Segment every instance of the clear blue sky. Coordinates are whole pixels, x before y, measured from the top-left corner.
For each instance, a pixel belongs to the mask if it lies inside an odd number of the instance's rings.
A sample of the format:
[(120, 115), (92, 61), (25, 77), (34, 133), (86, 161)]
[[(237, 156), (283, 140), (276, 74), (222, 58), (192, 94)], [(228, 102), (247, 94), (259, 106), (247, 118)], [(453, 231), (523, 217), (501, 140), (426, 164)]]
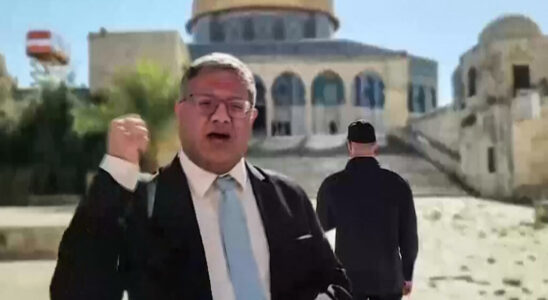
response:
[[(487, 23), (500, 15), (508, 13), (519, 13), (527, 15), (537, 22), (545, 34), (548, 34), (548, 0), (467, 0), (451, 1), (429, 0), (385, 0), (381, 1), (359, 0), (335, 0), (335, 12), (341, 21), (341, 27), (335, 36), (339, 38), (345, 38), (392, 49), (405, 50), (413, 54), (434, 59), (439, 62), (439, 84), (441, 105), (448, 103), (451, 98), (450, 76), (461, 54), (476, 44), (478, 35)], [(70, 46), (72, 63), (77, 75), (76, 80), (79, 85), (88, 83), (87, 37), (89, 32), (97, 32), (102, 26), (110, 30), (134, 30), (179, 29), (184, 41), (191, 41), (183, 28), (191, 13), (191, 0), (0, 0), (0, 52), (6, 56), (9, 73), (18, 78), (20, 86), (28, 86), (31, 82), (29, 61), (25, 54), (25, 34), (30, 29), (50, 29), (60, 34)]]

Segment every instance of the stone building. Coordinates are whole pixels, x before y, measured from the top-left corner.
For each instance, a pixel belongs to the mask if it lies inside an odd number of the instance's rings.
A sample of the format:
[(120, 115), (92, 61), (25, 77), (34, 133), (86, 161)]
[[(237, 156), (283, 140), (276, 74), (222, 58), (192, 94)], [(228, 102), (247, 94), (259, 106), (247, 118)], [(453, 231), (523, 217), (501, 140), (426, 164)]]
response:
[(498, 18), (487, 25), (479, 35), (478, 44), (462, 55), (458, 69), (458, 79), (454, 78), (455, 88), (456, 100), (460, 107), (469, 106), (480, 106), (487, 101), (495, 101), (495, 99), (510, 99), (516, 97), (519, 90), (524, 90), (540, 88), (545, 91), (548, 86), (548, 37), (543, 35), (538, 25), (529, 18), (519, 15), (509, 15)]
[(411, 122), (411, 127), (416, 135), (422, 137), (423, 142), (419, 147), (426, 151), (428, 156), (462, 179), (464, 183), (485, 196), (500, 198), (514, 198), (527, 197), (531, 198), (548, 197), (548, 179), (548, 120), (548, 36), (543, 35), (537, 24), (529, 18), (519, 15), (507, 15), (499, 18), (488, 24), (479, 35), (478, 44), (461, 56), (460, 63), (453, 75), (454, 94), (455, 98), (454, 106), (428, 115)]
[(258, 93), (257, 106), (260, 115), (255, 123), (255, 134), (271, 136), (282, 135), (305, 136), (320, 134), (342, 134), (350, 122), (360, 118), (366, 118), (375, 124), (381, 134), (392, 128), (404, 127), (410, 115), (421, 115), (437, 107), (437, 62), (412, 55), (404, 51), (395, 51), (348, 40), (336, 39), (333, 35), (341, 24), (333, 11), (333, 0), (233, 0), (227, 1), (193, 0), (192, 18), (187, 22), (187, 29), (195, 41), (188, 45), (191, 56), (195, 58), (213, 52), (227, 52), (235, 55), (250, 65), (256, 76)]
[(404, 51), (395, 51), (348, 40), (336, 39), (332, 37), (341, 24), (334, 13), (332, 0), (234, 0), (228, 1), (194, 0), (192, 4), (192, 16), (185, 29), (193, 36), (193, 43), (188, 45), (188, 53), (177, 31), (123, 32), (108, 32), (104, 29), (97, 33), (89, 33), (89, 83), (91, 94), (108, 85), (116, 71), (133, 66), (140, 59), (151, 60), (170, 70), (178, 78), (188, 54), (192, 59), (213, 52), (227, 52), (235, 55), (247, 63), (255, 73), (258, 92), (257, 107), (260, 115), (255, 123), (254, 134), (258, 136), (309, 136), (319, 134), (338, 134), (344, 132), (347, 124), (359, 118), (366, 118), (376, 125), (381, 135), (391, 128), (404, 127), (410, 116), (419, 116), (437, 107), (437, 63), (432, 60), (411, 55)]
[(112, 81), (113, 75), (122, 70), (135, 67), (141, 61), (150, 61), (167, 70), (176, 78), (180, 78), (185, 64), (188, 64), (188, 54), (186, 46), (183, 43), (178, 31), (157, 31), (135, 32), (109, 32), (103, 28), (97, 33), (90, 33), (88, 36), (89, 60), (89, 82), (90, 92), (94, 93), (103, 88), (107, 87)]

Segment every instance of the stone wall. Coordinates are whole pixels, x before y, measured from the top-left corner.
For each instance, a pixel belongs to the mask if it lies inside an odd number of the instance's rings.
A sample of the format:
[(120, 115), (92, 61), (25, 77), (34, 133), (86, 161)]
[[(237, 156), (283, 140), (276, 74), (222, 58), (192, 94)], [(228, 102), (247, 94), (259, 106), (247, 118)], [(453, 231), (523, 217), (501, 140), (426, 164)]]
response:
[(112, 80), (114, 75), (121, 70), (135, 67), (138, 62), (142, 60), (150, 61), (157, 64), (161, 67), (167, 69), (176, 78), (180, 78), (182, 74), (184, 65), (189, 61), (188, 51), (183, 43), (177, 31), (126, 32), (109, 32), (103, 31), (98, 33), (90, 33), (88, 37), (89, 47), (89, 81), (90, 91), (93, 93), (107, 86)]
[(498, 104), (472, 110), (468, 109), (457, 111), (447, 108), (438, 111), (410, 121), (406, 134), (398, 133), (398, 137), (404, 140), (446, 172), (452, 174), (467, 187), (484, 197), (518, 200), (523, 199), (536, 199), (548, 195), (548, 144), (548, 105), (542, 106), (540, 115), (534, 118), (516, 119), (510, 106)]
[(482, 196), (496, 198), (509, 198), (513, 196), (512, 177), (512, 157), (511, 140), (512, 136), (511, 127), (511, 112), (509, 106), (501, 105), (493, 105), (480, 110), (471, 111), (463, 120), (459, 143), (459, 152), (461, 159), (461, 172), (464, 182), (479, 192)]
[(455, 152), (459, 152), (459, 135), (462, 118), (466, 115), (466, 111), (456, 111), (451, 108), (453, 107), (444, 107), (424, 116), (412, 120), (409, 124), (413, 131), (419, 133), (428, 139), (433, 140), (441, 144), (448, 149)]
[(468, 187), (469, 191), (477, 191), (474, 187), (466, 183), (465, 176), (461, 167), (460, 138), (462, 118), (466, 115), (467, 111), (456, 111), (451, 107), (444, 107), (438, 109), (419, 118), (410, 118), (408, 125), (404, 130), (391, 130), (390, 135), (410, 146), (435, 165), (444, 172), (451, 176), (455, 180), (460, 182), (463, 187)]
[(514, 184), (516, 188), (531, 186), (548, 186), (548, 106), (543, 106), (542, 111), (541, 118), (537, 119), (520, 121), (513, 124), (514, 137), (513, 141), (514, 145), (514, 165), (515, 171)]

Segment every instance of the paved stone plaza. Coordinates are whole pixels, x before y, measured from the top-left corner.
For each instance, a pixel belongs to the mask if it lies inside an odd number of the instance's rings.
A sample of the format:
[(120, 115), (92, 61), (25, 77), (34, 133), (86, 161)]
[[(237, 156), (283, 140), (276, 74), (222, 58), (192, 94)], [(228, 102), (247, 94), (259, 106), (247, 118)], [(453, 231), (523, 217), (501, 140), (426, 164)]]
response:
[[(424, 300), (457, 299), (518, 299), (527, 300), (548, 299), (548, 257), (545, 252), (548, 247), (548, 229), (535, 230), (531, 224), (533, 209), (465, 197), (417, 197), (416, 203), (419, 222), (420, 248), (415, 277), (416, 287), (411, 298)], [(48, 284), (55, 265), (54, 260), (35, 260), (33, 261), (8, 261), (0, 262), (0, 299), (36, 300), (48, 299)], [(333, 233), (328, 233), (329, 238), (333, 241)]]

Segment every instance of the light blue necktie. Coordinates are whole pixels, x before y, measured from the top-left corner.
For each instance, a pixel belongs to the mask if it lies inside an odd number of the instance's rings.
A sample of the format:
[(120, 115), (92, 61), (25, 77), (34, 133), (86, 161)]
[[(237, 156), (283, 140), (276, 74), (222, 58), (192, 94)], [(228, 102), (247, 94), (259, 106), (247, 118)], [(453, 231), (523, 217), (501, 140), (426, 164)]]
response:
[(237, 300), (266, 300), (264, 289), (261, 284), (258, 267), (253, 254), (244, 211), (236, 192), (236, 182), (232, 177), (227, 176), (217, 178), (217, 185), (222, 194), (219, 213), (220, 221), (220, 227), (228, 269)]

